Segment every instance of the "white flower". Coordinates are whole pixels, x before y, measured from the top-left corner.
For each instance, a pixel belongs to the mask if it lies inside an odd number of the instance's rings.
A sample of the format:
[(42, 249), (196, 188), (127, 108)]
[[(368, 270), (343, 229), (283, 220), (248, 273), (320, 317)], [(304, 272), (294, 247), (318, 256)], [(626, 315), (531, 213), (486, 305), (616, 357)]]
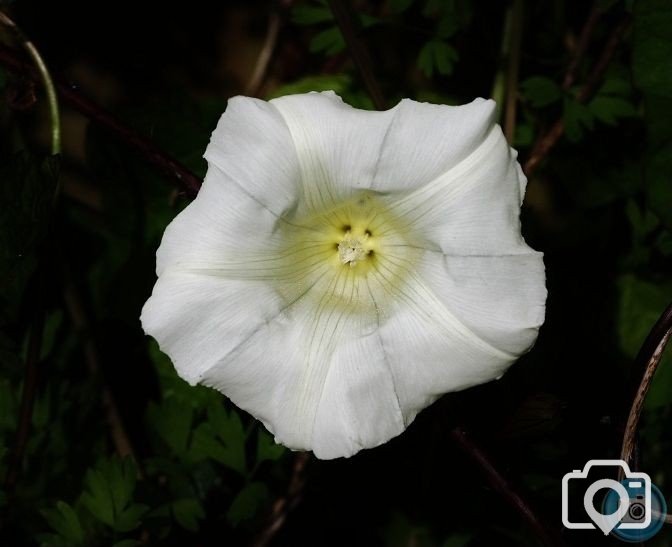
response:
[(205, 153), (210, 166), (200, 194), (167, 228), (157, 255), (157, 282), (141, 316), (143, 327), (171, 358), (179, 374), (188, 381), (215, 387), (264, 423), (280, 443), (294, 449), (312, 450), (319, 459), (349, 456), (364, 448), (376, 447), (402, 432), (420, 411), (444, 393), (459, 390), (500, 377), (509, 365), (532, 345), (543, 320), (546, 293), (542, 255), (527, 247), (520, 233), (519, 212), (526, 180), (494, 117), (494, 102), (480, 99), (458, 108), (405, 101), (385, 112), (355, 110), (330, 92), (287, 96), (267, 102), (243, 97), (231, 98)]

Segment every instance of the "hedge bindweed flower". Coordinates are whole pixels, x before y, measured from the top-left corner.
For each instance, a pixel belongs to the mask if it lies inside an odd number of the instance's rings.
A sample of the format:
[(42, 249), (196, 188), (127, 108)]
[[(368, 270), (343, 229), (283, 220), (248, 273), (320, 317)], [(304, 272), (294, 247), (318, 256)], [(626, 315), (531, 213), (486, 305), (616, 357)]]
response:
[(406, 101), (385, 112), (362, 111), (346, 105), (333, 92), (286, 96), (268, 102), (244, 97), (231, 98), (204, 154), (210, 165), (200, 194), (167, 228), (157, 255), (157, 282), (140, 318), (146, 332), (156, 338), (185, 381), (213, 386), (263, 422), (279, 442), (293, 449), (312, 450), (319, 459), (346, 456), (383, 443), (402, 432), (421, 410), (443, 395), (497, 378), (534, 342), (543, 319), (546, 294), (542, 255), (526, 246), (520, 232), (519, 214), (526, 180), (494, 117), (494, 102), (480, 99), (458, 108)]

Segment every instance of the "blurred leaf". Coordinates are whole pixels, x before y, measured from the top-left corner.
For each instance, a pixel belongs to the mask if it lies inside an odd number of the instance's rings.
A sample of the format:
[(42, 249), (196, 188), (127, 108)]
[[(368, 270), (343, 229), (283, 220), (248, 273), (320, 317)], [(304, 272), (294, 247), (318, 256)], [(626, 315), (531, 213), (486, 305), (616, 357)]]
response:
[(427, 77), (431, 77), (436, 69), (440, 75), (447, 75), (452, 72), (454, 63), (459, 57), (457, 51), (445, 41), (435, 39), (426, 43), (421, 50), (418, 57), (418, 66)]
[(602, 96), (599, 95), (588, 104), (589, 111), (599, 120), (610, 125), (615, 125), (620, 118), (636, 116), (637, 112), (631, 103), (624, 99), (616, 97)]
[(530, 103), (532, 107), (537, 108), (543, 107), (558, 101), (562, 96), (562, 91), (557, 83), (549, 78), (540, 76), (536, 76), (527, 79), (520, 84), (520, 88), (523, 95)]
[(199, 500), (192, 498), (186, 498), (175, 501), (171, 505), (171, 510), (176, 521), (185, 529), (195, 532), (199, 530), (199, 522), (205, 518), (205, 512)]
[(315, 53), (322, 52), (327, 56), (331, 56), (337, 54), (345, 49), (345, 42), (340, 31), (337, 27), (331, 27), (331, 28), (324, 30), (319, 33), (311, 40), (309, 48), (311, 52)]
[(413, 0), (389, 0), (388, 4), (392, 13), (399, 14), (405, 12), (413, 4)]
[(142, 545), (143, 544), (139, 541), (134, 539), (127, 539), (115, 543), (114, 542), (113, 547), (137, 547)]
[(83, 545), (85, 537), (83, 529), (77, 515), (70, 505), (62, 501), (57, 501), (55, 509), (45, 509), (42, 513), (52, 529), (56, 531), (67, 544), (74, 545)]
[(672, 27), (672, 4), (667, 0), (638, 0), (635, 4), (634, 17), (633, 46), (633, 68), (635, 79), (639, 88), (647, 93), (662, 96), (672, 97), (672, 37), (669, 32)]
[(330, 9), (325, 6), (313, 6), (302, 4), (292, 7), (291, 18), (294, 23), (301, 25), (310, 25), (334, 20)]
[(178, 456), (184, 454), (187, 449), (189, 438), (191, 432), (193, 417), (193, 409), (190, 403), (174, 398), (167, 398), (159, 405), (155, 403), (150, 403), (147, 414), (151, 426)]
[(259, 482), (251, 482), (244, 487), (237, 495), (233, 501), (227, 512), (227, 519), (234, 527), (242, 522), (255, 516), (258, 510), (265, 504), (268, 499), (269, 493), (266, 485)]
[(594, 125), (594, 118), (591, 112), (587, 106), (576, 101), (571, 98), (565, 98), (563, 114), (563, 119), (565, 126), (565, 133), (568, 139), (573, 142), (579, 141), (582, 137), (586, 129), (592, 129)]
[[(618, 283), (619, 293), (618, 328), (621, 350), (633, 360), (648, 334), (667, 304), (672, 303), (672, 281), (656, 283), (640, 279), (632, 275), (625, 275), (620, 278)], [(672, 353), (668, 349), (665, 353), (654, 378), (645, 402), (645, 407), (649, 409), (672, 404)]]
[(276, 444), (272, 436), (265, 430), (260, 428), (258, 429), (257, 442), (257, 465), (265, 461), (274, 461), (282, 457), (286, 450), (282, 445)]

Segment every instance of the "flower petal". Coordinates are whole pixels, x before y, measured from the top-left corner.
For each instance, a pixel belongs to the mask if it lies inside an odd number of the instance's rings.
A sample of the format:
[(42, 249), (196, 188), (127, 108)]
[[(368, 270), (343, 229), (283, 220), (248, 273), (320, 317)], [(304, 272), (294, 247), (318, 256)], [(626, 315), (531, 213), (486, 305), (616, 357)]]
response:
[(229, 99), (226, 110), (220, 119), (204, 155), (206, 159), (227, 175), (230, 182), (239, 186), (247, 193), (277, 215), (281, 214), (294, 205), (298, 196), (299, 184), (299, 166), (289, 130), (282, 116), (271, 103), (253, 98), (237, 96)]
[(283, 303), (275, 291), (264, 283), (234, 281), (215, 276), (209, 276), (169, 269), (160, 276), (149, 299), (143, 308), (141, 318), (143, 329), (157, 340), (162, 351), (169, 355), (179, 375), (191, 384), (199, 383), (205, 373), (236, 347), (260, 330), (265, 323), (280, 313)]
[(494, 346), (512, 354), (521, 354), (529, 349), (536, 339), (540, 325), (544, 322), (546, 294), (544, 262), (541, 253), (531, 251), (527, 253), (492, 256), (446, 256), (439, 252), (427, 252), (418, 265), (418, 275), (443, 304), (471, 330)]
[(430, 182), (455, 166), (469, 156), (483, 141), (495, 123), (495, 103), (491, 100), (477, 99), (468, 104), (460, 106), (435, 105), (404, 99), (397, 106), (382, 148), (379, 162), (372, 189), (383, 192), (414, 190)]
[(342, 200), (348, 199), (354, 191), (370, 188), (379, 159), (380, 150), (391, 121), (395, 113), (395, 109), (381, 112), (358, 110), (346, 104), (332, 92), (299, 95), (291, 95), (274, 99), (270, 102), (279, 110), (289, 127), (301, 167), (303, 198), (308, 209), (316, 210), (327, 209)]
[(530, 251), (523, 239), (520, 230), (520, 206), (524, 192), (526, 180), (516, 161), (516, 152), (509, 148), (499, 126), (494, 126), (481, 144), (459, 163), (431, 182), (391, 202), (391, 210), (414, 228), (418, 245), (433, 249), (437, 249), (449, 255), (489, 255), (526, 253)]

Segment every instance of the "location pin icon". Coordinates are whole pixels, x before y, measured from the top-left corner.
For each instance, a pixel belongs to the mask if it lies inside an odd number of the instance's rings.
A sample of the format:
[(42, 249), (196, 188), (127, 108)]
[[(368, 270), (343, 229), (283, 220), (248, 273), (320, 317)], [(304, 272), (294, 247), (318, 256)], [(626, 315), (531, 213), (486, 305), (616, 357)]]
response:
[[(588, 487), (584, 496), (584, 507), (588, 515), (598, 528), (606, 535), (607, 535), (617, 526), (628, 511), (630, 500), (627, 490), (621, 483), (611, 479), (602, 479), (595, 482)], [(602, 489), (610, 489), (615, 491), (619, 497), (619, 505), (617, 510), (613, 513), (605, 515), (596, 510), (594, 504), (594, 498), (597, 492)]]

